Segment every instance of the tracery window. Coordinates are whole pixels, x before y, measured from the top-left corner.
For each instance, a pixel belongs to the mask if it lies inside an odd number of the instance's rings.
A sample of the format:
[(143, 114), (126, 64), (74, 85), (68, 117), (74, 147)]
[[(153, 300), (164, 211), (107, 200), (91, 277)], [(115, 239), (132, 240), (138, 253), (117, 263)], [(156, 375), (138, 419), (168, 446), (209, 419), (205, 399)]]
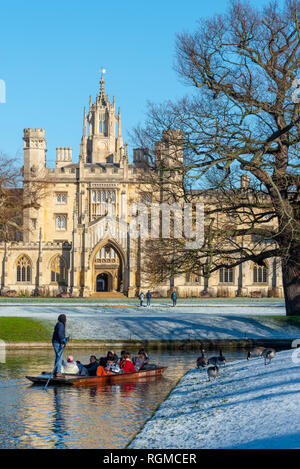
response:
[(18, 259), (17, 264), (17, 282), (31, 282), (32, 274), (32, 267), (30, 259), (25, 255), (24, 255)]
[(51, 271), (51, 282), (56, 282), (60, 284), (65, 284), (66, 282), (66, 265), (65, 261), (63, 257), (58, 255), (51, 262), (51, 267), (50, 265)]
[(116, 215), (116, 192), (113, 190), (92, 190), (91, 192), (90, 215), (90, 219), (93, 220), (97, 218), (98, 216), (102, 216), (106, 214), (109, 209), (111, 209), (112, 215)]
[(257, 264), (254, 264), (253, 271), (253, 283), (267, 283), (267, 274), (268, 276), (267, 267), (265, 266), (261, 266)]
[(222, 267), (219, 271), (219, 282), (222, 283), (233, 283), (234, 281), (234, 270), (232, 267), (228, 268)]

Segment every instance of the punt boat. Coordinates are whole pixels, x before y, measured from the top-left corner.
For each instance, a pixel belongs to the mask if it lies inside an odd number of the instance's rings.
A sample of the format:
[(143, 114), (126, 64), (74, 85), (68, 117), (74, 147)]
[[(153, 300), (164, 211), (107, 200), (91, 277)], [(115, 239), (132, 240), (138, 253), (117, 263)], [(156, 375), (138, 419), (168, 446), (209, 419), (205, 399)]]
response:
[(136, 381), (138, 380), (161, 375), (165, 371), (167, 367), (159, 366), (151, 369), (141, 370), (137, 372), (115, 374), (100, 376), (84, 376), (68, 374), (64, 374), (58, 377), (52, 377), (52, 374), (48, 372), (44, 372), (40, 375), (36, 376), (26, 376), (26, 378), (35, 384), (45, 384), (49, 381), (48, 385), (68, 385), (79, 386), (93, 384), (91, 385), (105, 384), (109, 384), (129, 382)]

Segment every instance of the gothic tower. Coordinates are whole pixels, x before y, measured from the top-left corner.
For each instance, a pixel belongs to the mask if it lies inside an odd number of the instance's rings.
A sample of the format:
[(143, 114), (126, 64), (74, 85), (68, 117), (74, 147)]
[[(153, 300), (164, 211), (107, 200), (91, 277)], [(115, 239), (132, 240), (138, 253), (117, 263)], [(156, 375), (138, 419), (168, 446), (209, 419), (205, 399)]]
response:
[[(87, 115), (84, 107), (83, 134), (81, 141), (80, 157), (83, 163), (98, 163), (102, 164), (113, 163), (120, 163), (123, 144), (121, 132), (121, 114), (120, 107), (117, 115), (115, 105), (115, 97), (111, 103), (107, 94), (105, 94), (104, 83), (104, 79), (102, 74), (100, 82), (100, 89), (95, 101), (92, 105), (91, 95), (90, 98), (89, 111)], [(89, 133), (87, 137), (87, 124), (89, 127)]]

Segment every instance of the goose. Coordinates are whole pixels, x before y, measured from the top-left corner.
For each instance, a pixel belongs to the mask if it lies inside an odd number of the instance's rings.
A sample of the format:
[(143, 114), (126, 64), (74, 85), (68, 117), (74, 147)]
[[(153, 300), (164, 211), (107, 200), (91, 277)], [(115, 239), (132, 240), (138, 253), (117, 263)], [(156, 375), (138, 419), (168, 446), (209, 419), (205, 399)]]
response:
[(207, 361), (207, 363), (213, 365), (217, 365), (218, 361), (218, 356), (212, 356), (214, 357), (210, 357)]
[(219, 369), (218, 366), (212, 366), (208, 368), (207, 371), (208, 377), (210, 382), (210, 378), (216, 378), (218, 374)]
[(265, 349), (264, 347), (256, 347), (252, 350), (251, 355), (258, 357), (262, 357), (262, 355)]
[(268, 364), (270, 364), (271, 360), (275, 357), (276, 353), (275, 349), (271, 348), (267, 348), (263, 351), (262, 355), (265, 359), (265, 366), (267, 363), (267, 359), (268, 361), (269, 359)]
[(225, 367), (226, 362), (226, 358), (223, 356), (222, 351), (220, 348), (219, 354), (218, 358), (217, 356), (218, 363), (223, 364), (224, 364)]
[(197, 368), (202, 368), (200, 367), (204, 368), (207, 364), (207, 360), (204, 355), (204, 351), (202, 348), (201, 352), (201, 356), (197, 358)]

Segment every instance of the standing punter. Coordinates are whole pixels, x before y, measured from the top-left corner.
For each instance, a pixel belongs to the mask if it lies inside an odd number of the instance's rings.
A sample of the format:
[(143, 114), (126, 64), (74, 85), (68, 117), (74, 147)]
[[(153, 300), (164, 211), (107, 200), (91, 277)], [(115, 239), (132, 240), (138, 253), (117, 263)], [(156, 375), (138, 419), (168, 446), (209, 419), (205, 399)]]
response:
[(58, 321), (55, 326), (52, 338), (52, 343), (55, 353), (55, 363), (53, 373), (54, 378), (59, 374), (61, 374), (63, 350), (68, 341), (68, 339), (65, 335), (66, 315), (61, 313), (58, 317)]

